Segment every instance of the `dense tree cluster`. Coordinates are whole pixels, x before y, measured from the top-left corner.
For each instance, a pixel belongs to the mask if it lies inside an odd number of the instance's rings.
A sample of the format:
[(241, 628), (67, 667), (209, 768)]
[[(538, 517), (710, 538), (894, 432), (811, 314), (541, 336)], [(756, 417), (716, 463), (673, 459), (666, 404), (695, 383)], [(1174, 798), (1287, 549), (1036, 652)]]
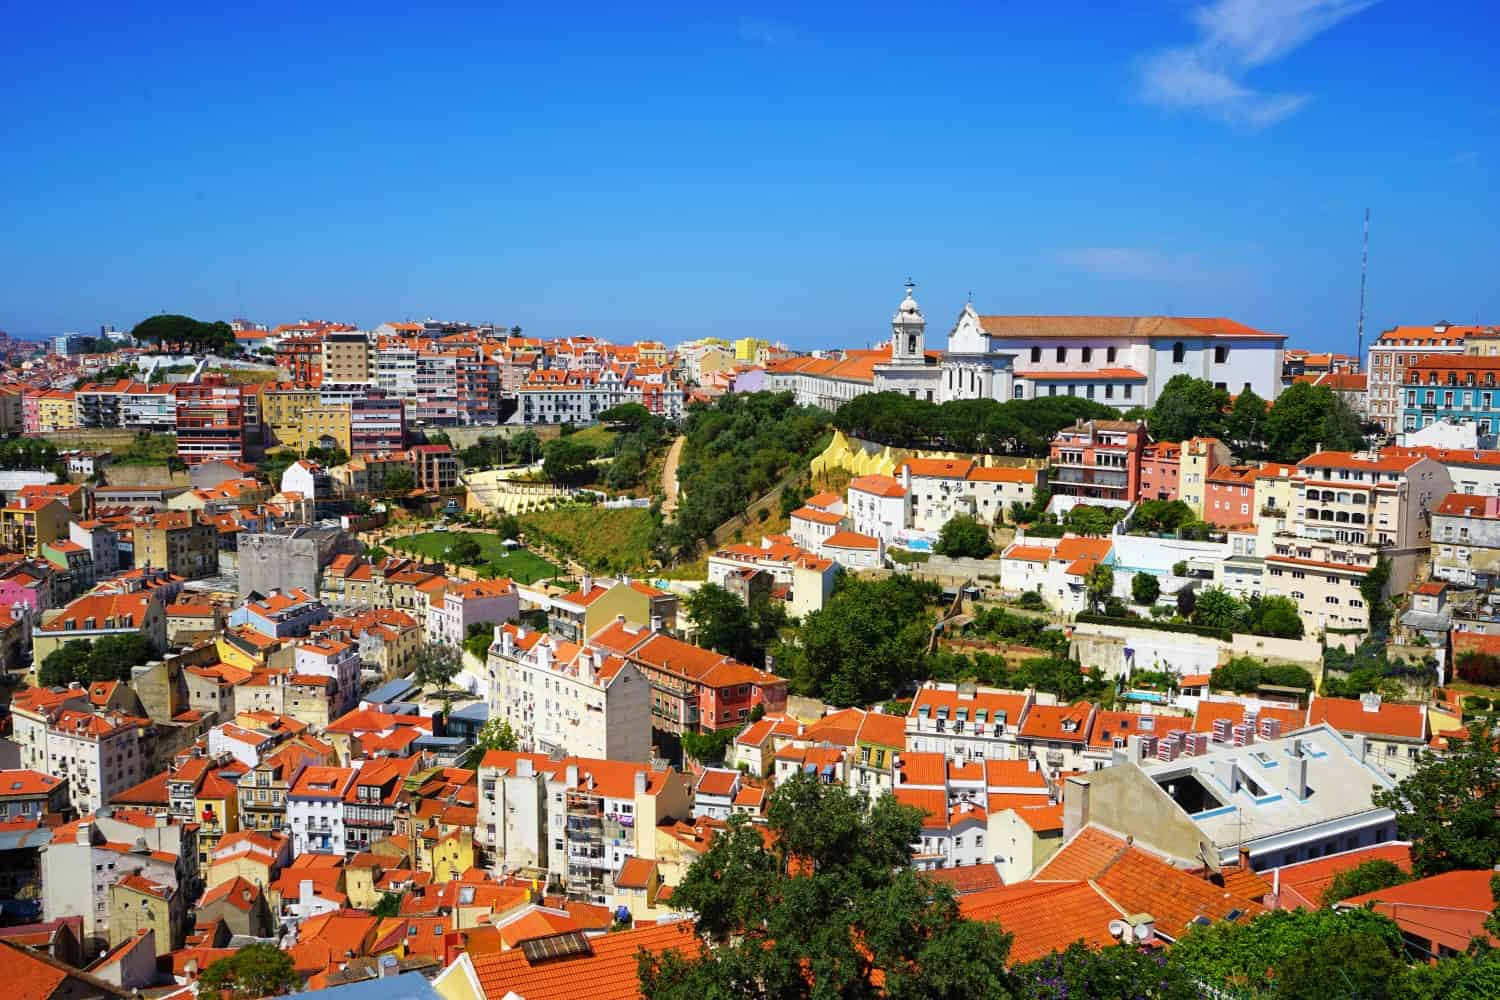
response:
[(1284, 638), (1301, 638), (1305, 630), (1296, 604), (1292, 599), (1282, 596), (1252, 597), (1245, 602), (1222, 588), (1211, 587), (1202, 590), (1197, 594), (1191, 614), (1194, 624), (1236, 632)]
[(1359, 450), (1366, 445), (1357, 416), (1343, 399), (1329, 387), (1297, 382), (1283, 391), (1268, 409), (1266, 402), (1247, 389), (1231, 401), (1229, 393), (1204, 380), (1178, 374), (1169, 381), (1146, 416), (1149, 431), (1155, 440), (1180, 441), (1193, 437), (1218, 437), (1228, 442), (1243, 460), (1266, 457), (1283, 462), (1295, 462), (1319, 450)]
[(290, 953), (282, 950), (275, 942), (262, 942), (243, 947), (233, 955), (214, 961), (203, 970), (196, 982), (197, 995), (202, 1000), (250, 1000), (294, 992), (301, 986), (301, 978), (297, 973)]
[(143, 320), (132, 329), (131, 335), (138, 343), (195, 353), (229, 354), (237, 348), (233, 329), (225, 322), (203, 322), (187, 316), (174, 314), (161, 314)]
[(511, 463), (528, 463), (540, 457), (542, 450), (541, 442), (535, 432), (528, 430), (512, 436), (485, 435), (459, 453), (460, 460), (465, 468), (480, 468)]
[(986, 526), (973, 517), (961, 515), (950, 518), (942, 527), (934, 551), (940, 555), (959, 558), (969, 558), (984, 559), (994, 551)]
[(811, 613), (802, 623), (794, 644), (783, 645), (777, 653), (777, 669), (798, 693), (817, 696), (837, 706), (866, 705), (889, 697), (910, 682), (923, 676), (924, 658), (933, 618), (927, 607), (939, 597), (937, 585), (900, 574), (881, 580), (862, 580), (843, 574), (824, 609)]
[(663, 527), (658, 549), (666, 557), (692, 556), (721, 524), (744, 512), (749, 502), (767, 492), (795, 466), (805, 464), (826, 437), (829, 415), (820, 409), (796, 406), (793, 393), (764, 393), (723, 395), (711, 403), (690, 406), (682, 428), (685, 441), (678, 468), (679, 504), (674, 521)]
[(1442, 756), (1426, 754), (1416, 768), (1391, 789), (1376, 789), (1373, 804), (1395, 811), (1400, 836), (1413, 842), (1412, 855), (1414, 872), (1423, 877), (1458, 869), (1490, 869), (1500, 862), (1500, 750), (1482, 722), (1476, 722), (1459, 738), (1449, 737), (1449, 751)]
[(66, 686), (71, 683), (87, 684), (91, 682), (128, 680), (132, 667), (147, 663), (156, 654), (150, 642), (142, 632), (133, 634), (104, 636), (95, 640), (79, 640), (68, 642), (49, 653), (38, 669), (38, 681), (42, 687)]
[(1268, 685), (1295, 688), (1310, 692), (1314, 685), (1312, 676), (1305, 668), (1292, 664), (1268, 664), (1250, 656), (1234, 658), (1214, 669), (1210, 676), (1210, 685), (1214, 690), (1227, 691), (1242, 694), (1254, 693), (1263, 685)]
[(698, 628), (698, 644), (714, 650), (744, 663), (759, 667), (764, 665), (767, 650), (778, 640), (781, 631), (788, 623), (783, 604), (769, 600), (764, 594), (756, 595), (748, 606), (732, 593), (717, 585), (709, 583), (699, 588), (687, 600), (685, 610)]
[(949, 450), (970, 453), (1046, 456), (1055, 432), (1082, 419), (1118, 419), (1119, 411), (1090, 400), (1069, 395), (1000, 402), (993, 400), (962, 400), (939, 404), (912, 398), (896, 391), (861, 395), (843, 405), (833, 417), (834, 426), (852, 436), (901, 448)]
[(0, 469), (47, 470), (56, 465), (58, 461), (58, 451), (54, 445), (44, 439), (15, 436), (0, 441)]

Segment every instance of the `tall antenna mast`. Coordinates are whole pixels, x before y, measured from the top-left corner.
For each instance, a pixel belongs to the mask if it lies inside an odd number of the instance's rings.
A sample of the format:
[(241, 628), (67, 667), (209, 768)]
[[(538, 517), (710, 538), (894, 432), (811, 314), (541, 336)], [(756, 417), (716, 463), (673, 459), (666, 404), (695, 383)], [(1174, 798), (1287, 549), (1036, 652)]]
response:
[(1365, 318), (1365, 302), (1370, 212), (1367, 206), (1364, 219), (1362, 253), (1358, 328), (1357, 333), (1357, 351), (1356, 362), (1364, 369), (1363, 334)]

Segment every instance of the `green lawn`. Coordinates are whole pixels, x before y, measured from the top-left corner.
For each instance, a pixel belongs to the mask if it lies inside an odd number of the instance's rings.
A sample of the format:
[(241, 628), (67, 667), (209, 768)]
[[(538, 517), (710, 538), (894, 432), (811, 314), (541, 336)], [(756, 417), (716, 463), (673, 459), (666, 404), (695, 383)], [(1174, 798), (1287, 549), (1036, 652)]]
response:
[(492, 532), (438, 532), (434, 531), (394, 540), (389, 547), (403, 552), (419, 555), (432, 560), (443, 561), (448, 546), (456, 538), (467, 536), (478, 543), (486, 561), (482, 571), (487, 570), (489, 575), (511, 578), (524, 585), (555, 577), (559, 567), (525, 549), (507, 550), (501, 543), (501, 539)]
[(597, 454), (606, 455), (610, 453), (618, 434), (601, 424), (595, 424), (576, 431), (568, 439), (587, 444), (594, 448)]
[(654, 523), (648, 510), (636, 508), (610, 509), (579, 505), (523, 514), (520, 519), (529, 540), (541, 539), (550, 550), (577, 561), (597, 572), (610, 573), (626, 572), (640, 573), (650, 564)]

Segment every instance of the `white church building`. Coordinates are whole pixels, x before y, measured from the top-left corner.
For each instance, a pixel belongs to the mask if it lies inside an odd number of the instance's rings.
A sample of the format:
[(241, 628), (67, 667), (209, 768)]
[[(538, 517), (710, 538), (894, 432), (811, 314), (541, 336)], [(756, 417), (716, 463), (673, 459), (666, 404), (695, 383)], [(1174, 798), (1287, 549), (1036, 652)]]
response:
[(845, 361), (797, 358), (771, 367), (767, 374), (770, 389), (797, 391), (799, 404), (830, 407), (867, 392), (893, 391), (934, 402), (986, 398), (1004, 400), (1069, 395), (1092, 399), (1121, 410), (1152, 405), (1170, 378), (1184, 373), (1236, 394), (1248, 389), (1270, 401), (1280, 392), (1285, 335), (1263, 332), (1228, 319), (1148, 316), (985, 316), (966, 303), (949, 333), (945, 352), (926, 350), (925, 320), (908, 281), (905, 296), (894, 313), (889, 345), (878, 351), (851, 352)]

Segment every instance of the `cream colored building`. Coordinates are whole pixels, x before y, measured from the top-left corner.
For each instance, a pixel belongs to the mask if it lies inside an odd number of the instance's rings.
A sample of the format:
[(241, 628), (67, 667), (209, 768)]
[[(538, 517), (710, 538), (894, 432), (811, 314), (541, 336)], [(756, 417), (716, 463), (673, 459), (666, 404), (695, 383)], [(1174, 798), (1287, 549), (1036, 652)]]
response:
[(1178, 499), (1190, 507), (1197, 518), (1202, 519), (1205, 515), (1208, 476), (1220, 465), (1228, 463), (1230, 456), (1229, 448), (1216, 438), (1193, 438), (1183, 444), (1180, 463)]
[(650, 686), (638, 668), (624, 658), (599, 648), (579, 645), (508, 623), (495, 629), (496, 641), (489, 654), (489, 719), (509, 720), (521, 749), (545, 754), (557, 751), (577, 756), (613, 760), (642, 761), (650, 757), (651, 703)]
[(322, 340), (321, 360), (322, 380), (324, 384), (335, 383), (362, 383), (372, 381), (376, 366), (371, 363), (371, 344), (366, 334), (360, 331), (327, 333)]
[(1391, 571), (1384, 594), (1404, 592), (1430, 551), (1428, 516), (1452, 489), (1448, 471), (1434, 460), (1419, 456), (1378, 456), (1372, 453), (1319, 452), (1298, 463), (1297, 490), (1289, 530), (1272, 535), (1272, 547), (1266, 558), (1265, 594), (1287, 596), (1297, 603), (1307, 635), (1334, 634), (1361, 635), (1369, 629), (1371, 615), (1359, 587), (1380, 556), (1390, 560)]

